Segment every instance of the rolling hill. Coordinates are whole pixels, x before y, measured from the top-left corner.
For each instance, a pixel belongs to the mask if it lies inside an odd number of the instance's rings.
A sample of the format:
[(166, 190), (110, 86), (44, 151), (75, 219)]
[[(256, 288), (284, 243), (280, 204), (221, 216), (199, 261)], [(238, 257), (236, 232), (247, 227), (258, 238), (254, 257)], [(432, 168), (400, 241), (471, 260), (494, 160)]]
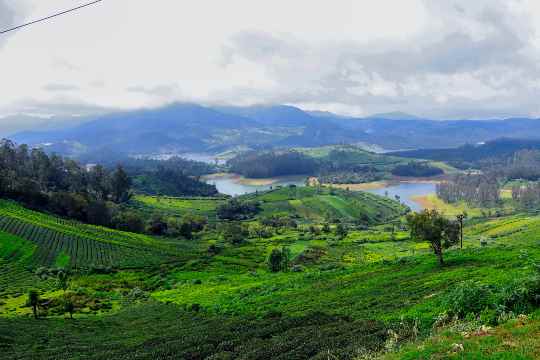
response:
[(392, 200), (364, 192), (353, 192), (337, 189), (310, 187), (295, 187), (287, 186), (260, 193), (244, 195), (239, 199), (261, 203), (262, 212), (258, 217), (264, 217), (272, 215), (286, 215), (304, 222), (319, 223), (335, 219), (351, 223), (360, 221), (367, 225), (381, 224), (396, 219), (407, 211), (407, 208)]

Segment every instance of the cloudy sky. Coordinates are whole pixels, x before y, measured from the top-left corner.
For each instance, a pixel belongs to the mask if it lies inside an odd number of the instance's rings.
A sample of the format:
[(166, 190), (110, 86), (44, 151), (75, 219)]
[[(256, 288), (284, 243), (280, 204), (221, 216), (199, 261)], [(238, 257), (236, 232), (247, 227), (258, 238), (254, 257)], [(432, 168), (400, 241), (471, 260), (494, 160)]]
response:
[[(382, 112), (401, 111), (432, 118), (480, 118), (540, 115), (540, 2), (536, 0), (292, 0), (105, 0), (100, 4), (66, 16), (0, 36), (0, 118), (0, 132), (38, 125), (22, 122), (19, 126), (9, 115), (17, 114), (50, 115), (81, 115), (109, 109), (126, 109), (158, 106), (175, 101), (245, 105), (265, 103), (285, 103), (302, 107), (360, 116)], [(87, 2), (83, 0), (0, 0), (0, 30)]]

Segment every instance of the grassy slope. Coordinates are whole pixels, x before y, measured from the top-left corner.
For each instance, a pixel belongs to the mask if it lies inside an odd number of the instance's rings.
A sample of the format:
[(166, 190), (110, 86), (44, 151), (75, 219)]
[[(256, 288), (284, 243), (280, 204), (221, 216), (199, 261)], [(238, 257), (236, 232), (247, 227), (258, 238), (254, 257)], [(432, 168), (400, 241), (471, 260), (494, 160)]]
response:
[(363, 192), (353, 192), (344, 190), (312, 187), (283, 187), (262, 193), (246, 195), (242, 199), (261, 202), (263, 210), (261, 216), (265, 216), (273, 214), (286, 214), (307, 221), (321, 222), (331, 218), (336, 218), (346, 222), (353, 222), (365, 215), (370, 223), (381, 223), (397, 218), (405, 211), (405, 207), (391, 200)]
[(459, 331), (451, 329), (443, 331), (431, 337), (427, 340), (407, 345), (399, 351), (385, 355), (384, 359), (390, 360), (397, 359), (501, 359), (515, 360), (514, 359), (532, 360), (540, 358), (540, 312), (530, 316), (513, 319), (502, 325), (492, 328), (487, 327), (483, 330)]
[(132, 206), (140, 210), (150, 213), (156, 211), (163, 213), (170, 216), (181, 216), (187, 213), (191, 213), (206, 216), (211, 220), (216, 218), (216, 209), (221, 203), (226, 201), (221, 198), (185, 198), (161, 197), (141, 195), (137, 195), (132, 202)]
[[(156, 276), (160, 285), (144, 287), (144, 273), (133, 275), (123, 272), (113, 275), (77, 278), (73, 287), (99, 287), (101, 292), (133, 286), (143, 287), (157, 303), (152, 302), (131, 306), (110, 315), (90, 316), (77, 315), (76, 323), (56, 317), (37, 322), (19, 317), (0, 320), (0, 344), (7, 357), (31, 358), (39, 350), (40, 355), (85, 354), (90, 358), (133, 358), (136, 354), (142, 358), (177, 356), (188, 358), (199, 358), (218, 353), (229, 358), (301, 358), (307, 354), (313, 356), (327, 348), (344, 359), (351, 358), (353, 350), (359, 346), (380, 350), (381, 343), (354, 343), (369, 338), (357, 334), (367, 328), (377, 332), (382, 323), (392, 324), (402, 317), (419, 319), (422, 329), (427, 331), (436, 316), (444, 310), (440, 301), (453, 285), (466, 279), (472, 279), (488, 284), (504, 283), (531, 273), (530, 261), (540, 258), (537, 235), (540, 231), (540, 218), (517, 215), (471, 225), (466, 232), (465, 251), (451, 250), (446, 255), (448, 265), (441, 269), (425, 247), (408, 240), (406, 233), (398, 233), (394, 242), (390, 233), (379, 229), (351, 232), (344, 241), (337, 241), (326, 235), (314, 238), (306, 238), (298, 232), (290, 230), (268, 239), (252, 239), (240, 246), (226, 245), (220, 256), (208, 257), (202, 250), (183, 266), (171, 267)], [(264, 267), (265, 259), (271, 248), (288, 244), (296, 255), (307, 248), (322, 247), (324, 255), (317, 264), (307, 264), (304, 272), (270, 274)], [(217, 238), (210, 234), (200, 240), (200, 250)], [(200, 304), (202, 312), (183, 311), (194, 304)], [(360, 322), (367, 319), (376, 321), (369, 326)], [(487, 246), (480, 246), (480, 239), (488, 239)], [(20, 243), (19, 239), (12, 238), (9, 243)], [(122, 290), (115, 295), (122, 298)]]

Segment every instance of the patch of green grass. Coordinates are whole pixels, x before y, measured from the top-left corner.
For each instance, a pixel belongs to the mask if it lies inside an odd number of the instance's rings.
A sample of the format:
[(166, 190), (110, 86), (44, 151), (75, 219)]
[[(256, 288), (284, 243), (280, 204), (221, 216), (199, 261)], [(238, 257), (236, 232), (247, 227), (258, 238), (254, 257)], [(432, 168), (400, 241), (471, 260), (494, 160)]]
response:
[(187, 213), (197, 214), (207, 216), (211, 220), (215, 220), (217, 207), (225, 201), (221, 198), (181, 198), (163, 197), (140, 195), (136, 195), (131, 205), (146, 212), (153, 212), (158, 211), (170, 216), (177, 216), (179, 217)]

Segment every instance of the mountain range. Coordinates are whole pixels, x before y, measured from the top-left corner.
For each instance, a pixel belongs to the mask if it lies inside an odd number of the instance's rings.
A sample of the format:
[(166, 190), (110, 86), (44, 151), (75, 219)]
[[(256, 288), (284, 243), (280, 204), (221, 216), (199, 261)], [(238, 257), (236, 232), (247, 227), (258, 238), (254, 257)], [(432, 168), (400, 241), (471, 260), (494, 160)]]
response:
[(455, 120), (447, 121), (424, 119), (402, 113), (379, 114), (364, 118), (346, 117), (326, 112), (309, 112), (287, 105), (239, 107), (221, 106), (212, 107), (193, 104), (178, 103), (159, 108), (120, 112), (77, 119), (77, 125), (52, 130), (20, 132), (9, 137), (17, 143), (25, 143), (35, 146), (45, 146), (48, 150), (75, 157), (96, 152), (111, 152), (127, 154), (144, 154), (206, 152), (216, 153), (239, 147), (256, 149), (280, 147), (310, 147), (346, 143), (373, 146), (387, 150), (398, 150), (424, 148), (452, 148), (467, 144), (475, 144), (505, 137), (528, 139), (540, 138), (540, 119), (518, 118), (499, 120)]

